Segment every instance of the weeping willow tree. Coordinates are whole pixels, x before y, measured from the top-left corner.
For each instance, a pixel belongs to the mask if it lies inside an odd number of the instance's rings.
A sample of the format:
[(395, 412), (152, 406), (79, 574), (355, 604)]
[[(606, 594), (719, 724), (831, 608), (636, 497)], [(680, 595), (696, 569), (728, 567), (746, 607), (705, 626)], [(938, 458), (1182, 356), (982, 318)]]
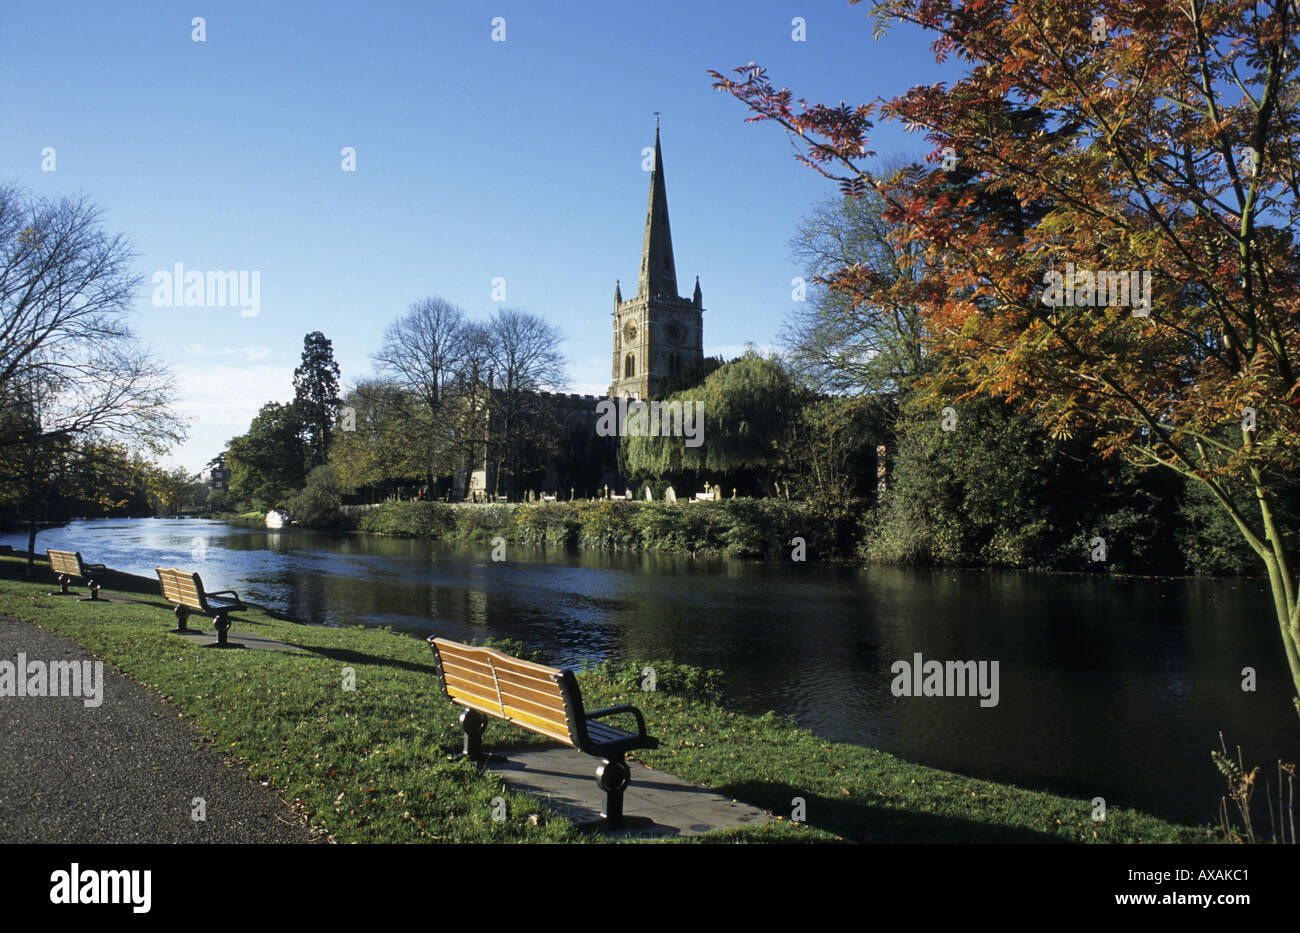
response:
[[(751, 351), (716, 370), (697, 387), (672, 394), (665, 400), (672, 415), (668, 423), (677, 426), (675, 405), (681, 405), (683, 430), (665, 436), (663, 430), (641, 430), (632, 424), (620, 444), (620, 470), (636, 481), (652, 479), (716, 481), (726, 478), (729, 482), (748, 485), (747, 478), (764, 494), (781, 494), (780, 479), (790, 465), (792, 427), (805, 400), (805, 392), (795, 385), (780, 363)], [(663, 427), (665, 419), (656, 418), (657, 429)]]

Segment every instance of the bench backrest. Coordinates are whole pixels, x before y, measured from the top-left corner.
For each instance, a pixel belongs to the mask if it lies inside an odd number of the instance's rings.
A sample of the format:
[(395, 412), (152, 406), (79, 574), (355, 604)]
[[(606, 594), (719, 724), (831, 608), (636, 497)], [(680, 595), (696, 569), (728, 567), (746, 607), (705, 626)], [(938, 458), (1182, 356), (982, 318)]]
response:
[(60, 550), (47, 549), (47, 555), (50, 561), (52, 571), (57, 574), (79, 577), (83, 576), (83, 567), (80, 553)]
[(203, 584), (198, 573), (189, 573), (178, 569), (156, 567), (164, 598), (173, 603), (207, 612), (207, 606), (204, 596)]
[(492, 649), (471, 646), (435, 637), (431, 643), (435, 649), (440, 680), (446, 695), (454, 702), (526, 727), (569, 745), (577, 745), (562, 685), (566, 679), (566, 672), (508, 656)]

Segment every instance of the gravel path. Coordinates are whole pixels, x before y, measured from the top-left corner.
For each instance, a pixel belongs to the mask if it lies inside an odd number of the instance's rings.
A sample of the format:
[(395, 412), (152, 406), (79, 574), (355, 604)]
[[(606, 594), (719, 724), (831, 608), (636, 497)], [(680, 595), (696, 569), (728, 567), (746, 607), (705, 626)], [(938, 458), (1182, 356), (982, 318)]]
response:
[[(85, 697), (0, 697), (0, 843), (299, 843), (312, 841), (308, 828), (273, 791), (249, 779), (241, 766), (217, 753), (173, 707), (104, 664), (101, 706), (86, 707)], [(71, 640), (15, 618), (0, 616), (0, 662), (16, 664), (20, 651), (31, 661), (95, 660), (87, 650)], [(206, 821), (192, 819), (193, 798), (204, 798)]]

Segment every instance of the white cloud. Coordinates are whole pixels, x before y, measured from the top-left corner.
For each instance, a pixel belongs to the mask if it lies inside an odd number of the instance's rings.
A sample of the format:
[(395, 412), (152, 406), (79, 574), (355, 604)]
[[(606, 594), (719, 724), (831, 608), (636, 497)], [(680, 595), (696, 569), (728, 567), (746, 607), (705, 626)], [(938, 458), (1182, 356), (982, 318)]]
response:
[(175, 407), (179, 414), (190, 421), (189, 439), (163, 459), (166, 466), (181, 465), (192, 471), (200, 470), (211, 458), (222, 451), (230, 438), (246, 432), (252, 419), (264, 404), (271, 401), (289, 402), (292, 398), (293, 366), (275, 365), (235, 366), (219, 365), (174, 365), (177, 394)]
[(292, 397), (293, 367), (279, 365), (245, 366), (199, 365), (201, 366), (173, 366), (177, 379), (177, 407), (185, 416), (213, 422), (240, 426), (243, 431), (262, 405), (271, 400), (287, 400)]
[(218, 349), (207, 349), (203, 344), (193, 343), (186, 346), (186, 352), (191, 354), (223, 357), (242, 356), (248, 363), (268, 358), (271, 353), (271, 348), (266, 346), (229, 347)]

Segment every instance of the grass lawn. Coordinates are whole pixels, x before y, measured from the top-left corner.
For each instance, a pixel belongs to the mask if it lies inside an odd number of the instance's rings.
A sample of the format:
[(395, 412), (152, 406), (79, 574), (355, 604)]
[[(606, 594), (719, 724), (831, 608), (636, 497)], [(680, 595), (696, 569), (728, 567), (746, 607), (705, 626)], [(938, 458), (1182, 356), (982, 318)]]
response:
[[(44, 559), (37, 560), (38, 584), (24, 581), (24, 559), (0, 555), (0, 611), (71, 637), (130, 677), (170, 701), (220, 746), (246, 763), (251, 778), (267, 783), (339, 842), (597, 842), (529, 797), (510, 792), (494, 777), (450, 756), (460, 750), (459, 711), (438, 691), (431, 652), (422, 640), (380, 628), (307, 626), (254, 609), (235, 615), (232, 636), (243, 630), (301, 646), (304, 654), (205, 649), (169, 632), (175, 622), (155, 583), (115, 574), (102, 591), (148, 601), (93, 605), (47, 595), (53, 578)], [(1213, 829), (1183, 826), (1111, 807), (1104, 822), (1092, 822), (1090, 802), (955, 775), (907, 762), (878, 750), (827, 742), (774, 716), (755, 717), (730, 712), (711, 701), (706, 679), (686, 668), (652, 661), (600, 666), (578, 675), (588, 708), (631, 702), (642, 708), (660, 749), (635, 753), (639, 761), (784, 816), (766, 825), (713, 833), (697, 842), (1215, 842)], [(540, 737), (493, 719), (483, 739), (488, 749), (546, 743)], [(647, 664), (658, 670), (658, 691), (641, 693), (637, 673)], [(789, 822), (793, 797), (805, 798), (807, 823)], [(508, 820), (493, 822), (491, 800), (506, 797)], [(343, 689), (348, 667), (355, 671), (355, 691)], [(194, 615), (189, 626), (210, 629), (210, 620)]]

